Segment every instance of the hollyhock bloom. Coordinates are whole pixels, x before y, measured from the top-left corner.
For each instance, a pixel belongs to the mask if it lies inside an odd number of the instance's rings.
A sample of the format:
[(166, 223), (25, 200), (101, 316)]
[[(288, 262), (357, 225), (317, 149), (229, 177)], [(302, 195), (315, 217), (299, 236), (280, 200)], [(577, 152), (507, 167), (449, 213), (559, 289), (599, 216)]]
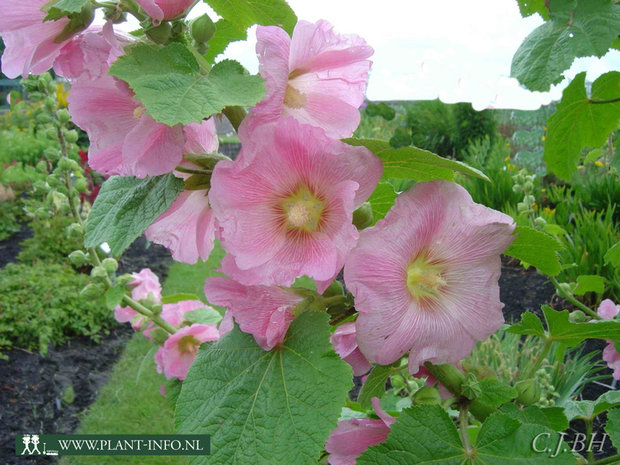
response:
[(2, 55), (2, 71), (8, 78), (15, 78), (21, 75), (25, 77), (30, 73), (41, 74), (51, 68), (64, 43), (55, 43), (55, 39), (69, 23), (69, 18), (64, 18), (54, 21), (42, 22), (48, 13), (40, 10), (49, 0), (0, 0), (0, 34), (4, 41), (6, 49)]
[(212, 277), (205, 280), (205, 295), (210, 303), (226, 307), (239, 325), (241, 330), (254, 336), (257, 343), (265, 350), (270, 350), (275, 346), (283, 342), (289, 327), (295, 316), (292, 311), (304, 298), (288, 290), (275, 286), (244, 286), (226, 277)]
[(198, 300), (188, 300), (170, 304), (163, 304), (160, 316), (173, 326), (178, 327), (184, 322), (184, 315), (188, 312), (204, 308), (210, 308), (209, 306)]
[(92, 168), (103, 174), (143, 177), (162, 175), (173, 171), (181, 162), (183, 153), (193, 152), (205, 140), (210, 140), (214, 129), (213, 122), (192, 123), (184, 127), (180, 125), (172, 127), (157, 122), (145, 112), (142, 106), (125, 83), (105, 74), (96, 80), (80, 80), (72, 87), (69, 97), (69, 110), (76, 125), (87, 132), (90, 140), (89, 163)]
[(73, 82), (79, 79), (91, 80), (96, 79), (106, 74), (114, 61), (124, 53), (123, 47), (131, 43), (131, 39), (119, 34), (114, 31), (112, 22), (107, 22), (102, 28), (93, 27), (74, 37), (63, 47), (54, 63), (54, 71), (58, 74)]
[(196, 356), (201, 343), (209, 341), (215, 341), (219, 339), (219, 334), (216, 325), (193, 324), (193, 325), (180, 328), (166, 340), (163, 346), (159, 348), (154, 357), (157, 367), (159, 373), (164, 373), (167, 379), (175, 377), (181, 380), (184, 380)]
[(319, 292), (323, 292), (341, 269), (347, 255), (357, 242), (358, 232), (352, 222), (352, 214), (372, 193), (382, 173), (381, 160), (364, 147), (353, 147), (327, 137), (323, 131), (288, 118), (276, 124), (263, 125), (256, 129), (252, 138), (244, 143), (244, 162), (219, 162), (214, 169), (209, 196), (212, 209), (221, 228), (220, 232), (223, 248), (234, 257), (223, 260), (222, 270), (232, 278), (246, 285), (260, 284), (290, 286), (298, 276), (306, 275), (316, 279)]
[[(613, 341), (608, 340), (607, 345), (603, 351), (602, 357), (605, 362), (607, 362), (608, 366), (613, 372), (613, 378), (620, 381), (620, 355), (614, 345)], [(613, 320), (620, 311), (620, 305), (617, 305), (609, 299), (605, 299), (600, 305), (597, 312), (600, 317), (606, 320)]]
[(259, 26), (257, 30), (257, 53), (259, 57), (261, 76), (265, 79), (267, 94), (263, 102), (256, 106), (244, 126), (244, 130), (254, 125), (276, 120), (282, 116), (292, 116), (302, 123), (323, 128), (333, 138), (350, 137), (360, 121), (359, 107), (363, 101), (371, 63), (368, 59), (373, 53), (373, 49), (361, 38), (355, 35), (338, 35), (328, 22), (321, 20), (314, 24), (300, 20), (295, 27), (292, 38), (281, 28), (273, 26)]
[(142, 269), (139, 273), (132, 273), (131, 276), (135, 279), (128, 284), (134, 288), (131, 291), (131, 295), (133, 299), (139, 301), (148, 298), (150, 294), (158, 303), (161, 299), (161, 285), (158, 277), (149, 269)]
[(194, 0), (135, 0), (154, 21), (155, 24), (159, 24), (163, 20), (169, 20), (181, 15), (194, 3)]
[(355, 465), (357, 458), (369, 447), (383, 442), (387, 439), (391, 426), (396, 420), (381, 409), (379, 399), (375, 397), (372, 400), (372, 405), (380, 419), (355, 418), (338, 422), (338, 426), (331, 433), (326, 443), (326, 450), (330, 455), (328, 461), (330, 465)]
[(361, 376), (367, 373), (372, 367), (371, 365), (361, 352), (358, 347), (356, 339), (356, 330), (354, 322), (348, 322), (340, 325), (332, 335), (330, 339), (335, 350), (344, 361), (351, 365), (354, 376)]
[(513, 220), (508, 216), (473, 202), (466, 190), (457, 184), (443, 180), (417, 184), (397, 198), (394, 207), (374, 227), (361, 231), (359, 244), (346, 261), (344, 274), (346, 285), (355, 297), (356, 307), (360, 314), (356, 322), (358, 343), (362, 353), (370, 360), (386, 366), (409, 352), (409, 371), (415, 375), (420, 364), (429, 361), (436, 363), (456, 363), (470, 353), (477, 340), (484, 340), (504, 324), (499, 297), (500, 255), (513, 241)]
[(224, 336), (234, 329), (234, 320), (232, 312), (230, 310), (226, 310), (223, 318), (218, 328), (221, 337)]

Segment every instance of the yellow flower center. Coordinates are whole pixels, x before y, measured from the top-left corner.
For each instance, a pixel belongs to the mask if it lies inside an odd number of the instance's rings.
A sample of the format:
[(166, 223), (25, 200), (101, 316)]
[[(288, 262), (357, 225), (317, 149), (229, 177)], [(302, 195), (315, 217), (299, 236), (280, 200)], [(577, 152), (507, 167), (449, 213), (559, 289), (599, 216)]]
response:
[(290, 229), (310, 232), (315, 231), (319, 228), (325, 207), (324, 202), (318, 198), (307, 187), (302, 186), (293, 194), (287, 197), (282, 201), (281, 208), (284, 215), (286, 226)]
[(200, 343), (194, 336), (189, 335), (183, 337), (179, 340), (178, 347), (179, 351), (183, 353), (197, 353)]
[(436, 264), (429, 263), (426, 256), (421, 255), (407, 267), (407, 286), (410, 293), (415, 299), (432, 298), (436, 298), (446, 283), (442, 276), (442, 268)]
[(134, 109), (133, 114), (134, 118), (139, 119), (143, 116), (144, 112), (144, 108), (140, 106), (139, 106)]
[(286, 88), (284, 100), (284, 103), (287, 107), (297, 109), (302, 108), (306, 105), (307, 101), (306, 95), (302, 93), (298, 90), (289, 84)]

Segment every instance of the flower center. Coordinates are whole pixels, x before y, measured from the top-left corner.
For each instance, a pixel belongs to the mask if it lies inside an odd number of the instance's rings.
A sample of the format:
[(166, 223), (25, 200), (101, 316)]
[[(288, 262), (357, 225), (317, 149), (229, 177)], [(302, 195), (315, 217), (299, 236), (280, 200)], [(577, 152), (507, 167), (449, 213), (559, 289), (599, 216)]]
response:
[(306, 231), (316, 231), (319, 227), (324, 209), (324, 202), (318, 198), (306, 187), (301, 187), (293, 194), (285, 198), (282, 203), (282, 209), (287, 226), (291, 229)]
[(143, 116), (144, 112), (144, 108), (141, 106), (139, 106), (134, 109), (133, 114), (134, 118), (139, 119)]
[(298, 90), (289, 84), (286, 88), (284, 100), (284, 103), (287, 107), (297, 109), (302, 108), (306, 105), (307, 101), (306, 95), (302, 93)]
[(183, 353), (197, 353), (200, 343), (194, 336), (188, 335), (190, 336), (185, 336), (179, 339), (178, 346), (179, 351)]
[(446, 283), (441, 274), (442, 270), (440, 266), (435, 264), (429, 263), (426, 256), (421, 255), (414, 261), (410, 264), (407, 270), (407, 286), (410, 293), (415, 299), (430, 298), (436, 298)]

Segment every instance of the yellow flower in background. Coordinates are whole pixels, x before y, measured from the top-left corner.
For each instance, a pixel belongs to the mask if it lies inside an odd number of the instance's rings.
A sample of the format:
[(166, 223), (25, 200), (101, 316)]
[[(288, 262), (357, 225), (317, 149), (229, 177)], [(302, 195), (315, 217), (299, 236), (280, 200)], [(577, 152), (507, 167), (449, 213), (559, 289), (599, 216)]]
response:
[(504, 160), (505, 161), (509, 161), (510, 159), (510, 155), (509, 155), (505, 157)]
[(579, 165), (578, 164), (577, 169), (582, 169), (585, 167), (583, 165)]
[(543, 143), (546, 139), (545, 135), (544, 134), (541, 138), (541, 139)]
[(594, 164), (599, 167), (603, 167), (604, 166), (602, 162), (600, 160), (596, 160)]
[(548, 207), (544, 207), (543, 211), (549, 215), (553, 214), (555, 211), (555, 209), (552, 209)]
[(59, 108), (67, 108), (68, 104), (67, 101), (68, 95), (68, 91), (65, 91), (65, 87), (63, 83), (58, 83), (56, 89), (56, 96)]

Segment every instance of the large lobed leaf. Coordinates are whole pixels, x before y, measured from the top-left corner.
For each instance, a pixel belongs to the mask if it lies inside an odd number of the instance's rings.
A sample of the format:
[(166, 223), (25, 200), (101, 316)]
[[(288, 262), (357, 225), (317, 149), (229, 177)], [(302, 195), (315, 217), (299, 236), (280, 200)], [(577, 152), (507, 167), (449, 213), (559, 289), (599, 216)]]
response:
[(387, 440), (383, 443), (369, 448), (357, 461), (357, 465), (389, 465), (424, 464), (459, 465), (505, 465), (506, 463), (528, 465), (575, 465), (576, 460), (567, 447), (562, 448), (563, 452), (554, 458), (549, 457), (549, 453), (534, 452), (531, 447), (533, 438), (542, 433), (556, 436), (553, 430), (542, 425), (525, 423), (501, 413), (495, 413), (486, 420), (481, 428), (471, 453), (467, 454), (452, 420), (441, 406), (413, 406), (403, 411), (391, 430)]
[(201, 349), (185, 381), (177, 403), (175, 423), (178, 433), (200, 432), (211, 435), (212, 455), (208, 457), (196, 457), (193, 463), (240, 465), (251, 464), (262, 465), (316, 464), (330, 432), (336, 425), (348, 391), (352, 385), (352, 371), (335, 353), (329, 341), (329, 319), (326, 313), (306, 312), (294, 320), (281, 348), (266, 352), (257, 345), (252, 337), (236, 328), (217, 343)]
[[(562, 73), (570, 67), (575, 58), (594, 55), (600, 57), (605, 54), (615, 41), (620, 29), (620, 6), (609, 0), (577, 0), (572, 2), (554, 2), (550, 7), (550, 20), (535, 29), (523, 42), (513, 57), (511, 75), (532, 91), (547, 91), (552, 84), (559, 83), (563, 78)], [(530, 1), (531, 5), (525, 12), (545, 12), (539, 2)]]
[(241, 30), (230, 22), (224, 19), (220, 19), (215, 23), (216, 31), (213, 37), (208, 41), (208, 50), (205, 57), (210, 63), (213, 63), (215, 59), (219, 54), (223, 53), (231, 42), (247, 40), (247, 33), (245, 29)]
[(215, 65), (207, 74), (191, 51), (179, 43), (172, 43), (165, 46), (149, 44), (139, 44), (129, 48), (126, 53), (113, 64), (110, 70), (111, 74), (127, 82), (145, 107), (147, 112), (157, 121), (172, 126), (178, 124), (187, 124), (200, 121), (220, 112), (227, 106), (253, 106), (261, 100), (265, 93), (264, 81), (258, 76), (248, 75), (239, 63), (231, 60), (225, 60)]
[(218, 15), (235, 25), (237, 29), (245, 31), (250, 26), (255, 24), (264, 25), (275, 25), (281, 27), (291, 34), (297, 22), (297, 17), (285, 0), (205, 0), (213, 9)]
[(109, 244), (113, 255), (118, 256), (145, 230), (163, 213), (168, 209), (183, 189), (183, 181), (170, 174), (144, 179), (139, 179), (131, 177), (111, 177), (103, 185), (89, 215), (86, 225), (85, 247), (96, 247), (105, 242)]
[(561, 271), (561, 267), (557, 253), (562, 247), (560, 243), (554, 238), (547, 234), (528, 227), (524, 227), (518, 226), (515, 232), (516, 237), (512, 244), (504, 253), (509, 256), (516, 258), (530, 265), (534, 266), (540, 271), (550, 276), (556, 275)]

